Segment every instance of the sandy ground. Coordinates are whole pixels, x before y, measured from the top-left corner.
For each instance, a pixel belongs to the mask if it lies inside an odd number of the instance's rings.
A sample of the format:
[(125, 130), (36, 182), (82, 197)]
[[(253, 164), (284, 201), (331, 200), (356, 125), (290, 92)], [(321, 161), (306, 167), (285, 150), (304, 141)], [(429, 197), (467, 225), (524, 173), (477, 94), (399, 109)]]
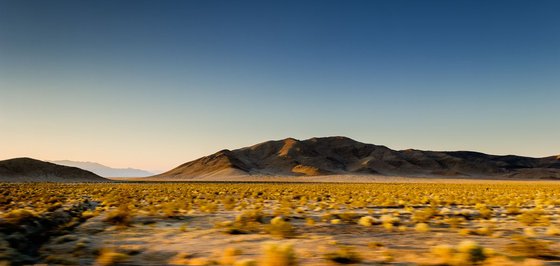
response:
[[(200, 265), (196, 263), (220, 262), (224, 249), (234, 247), (242, 253), (234, 258), (238, 261), (248, 259), (260, 260), (263, 256), (262, 248), (264, 243), (291, 243), (294, 247), (299, 265), (336, 265), (325, 258), (325, 254), (336, 250), (343, 246), (352, 248), (363, 259), (358, 265), (381, 265), (389, 263), (399, 265), (434, 265), (434, 258), (430, 253), (430, 247), (443, 244), (456, 245), (463, 240), (473, 240), (499, 253), (512, 254), (508, 248), (512, 235), (523, 233), (523, 227), (511, 217), (501, 219), (495, 224), (496, 228), (493, 236), (459, 235), (456, 229), (434, 225), (429, 232), (418, 232), (408, 226), (405, 231), (394, 230), (390, 231), (380, 225), (366, 227), (351, 223), (333, 224), (328, 221), (320, 221), (322, 212), (311, 212), (311, 217), (318, 221), (315, 225), (307, 226), (302, 216), (294, 215), (288, 219), (296, 228), (297, 234), (291, 238), (280, 238), (264, 233), (258, 233), (235, 235), (225, 233), (223, 228), (215, 228), (216, 223), (233, 220), (241, 212), (235, 211), (220, 211), (212, 214), (196, 213), (175, 218), (152, 217), (145, 215), (138, 215), (130, 227), (111, 226), (103, 222), (104, 214), (88, 220), (69, 234), (54, 238), (42, 248), (41, 253), (49, 257), (51, 262), (62, 261), (72, 264), (90, 265), (94, 263), (100, 249), (112, 250), (131, 255), (122, 265), (162, 265), (175, 264)], [(543, 227), (534, 227), (541, 240), (551, 241), (553, 249), (560, 250), (560, 236), (545, 236)], [(391, 210), (376, 208), (359, 214), (378, 216)], [(559, 261), (549, 260), (544, 265), (560, 265)], [(400, 215), (402, 221), (411, 218), (405, 212)], [(560, 209), (554, 209), (552, 213), (559, 213)], [(377, 243), (378, 247), (372, 247), (370, 243)], [(465, 226), (475, 228), (474, 224)], [(177, 257), (188, 258), (181, 260)]]

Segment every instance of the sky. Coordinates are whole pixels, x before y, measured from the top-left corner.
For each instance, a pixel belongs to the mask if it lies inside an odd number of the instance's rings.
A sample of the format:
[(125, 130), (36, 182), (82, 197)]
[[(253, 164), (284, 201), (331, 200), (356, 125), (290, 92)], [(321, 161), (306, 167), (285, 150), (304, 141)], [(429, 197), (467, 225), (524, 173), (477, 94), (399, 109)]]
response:
[(417, 1), (413, 0), (359, 1), (84, 1), (0, 0), (0, 159), (25, 156), (45, 160), (92, 161), (115, 167), (133, 167), (150, 170), (167, 170), (180, 164), (225, 149), (235, 149), (265, 141), (293, 137), (299, 139), (324, 136), (346, 136), (363, 142), (387, 146), (394, 149), (473, 150), (494, 154), (513, 154), (537, 157), (560, 155), (560, 1), (485, 1), (463, 0)]

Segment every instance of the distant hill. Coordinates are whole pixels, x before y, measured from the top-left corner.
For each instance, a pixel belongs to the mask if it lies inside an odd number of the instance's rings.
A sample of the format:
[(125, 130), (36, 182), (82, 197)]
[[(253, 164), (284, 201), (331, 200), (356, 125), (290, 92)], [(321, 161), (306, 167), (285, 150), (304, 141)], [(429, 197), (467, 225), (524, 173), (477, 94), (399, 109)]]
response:
[(534, 158), (510, 155), (506, 156), (489, 155), (484, 153), (465, 151), (444, 152), (415, 150), (411, 149), (398, 151), (390, 149), (384, 146), (362, 143), (346, 137), (327, 137), (304, 140), (298, 140), (291, 138), (275, 141), (269, 141), (249, 147), (233, 150), (223, 150), (216, 153), (181, 165), (169, 171), (149, 178), (163, 180), (252, 175), (285, 176), (303, 175), (308, 176), (337, 174), (398, 176), (413, 177), (458, 177), (489, 178), (496, 177), (533, 179), (560, 179), (560, 158), (554, 156), (542, 158)]
[(112, 168), (98, 163), (90, 162), (83, 162), (67, 160), (57, 160), (50, 162), (54, 163), (67, 166), (76, 167), (90, 171), (98, 175), (105, 177), (144, 177), (153, 175), (155, 174), (144, 170), (131, 168)]
[(108, 180), (93, 173), (79, 168), (59, 165), (53, 163), (27, 158), (16, 158), (12, 159), (0, 161), (0, 182), (103, 182)]

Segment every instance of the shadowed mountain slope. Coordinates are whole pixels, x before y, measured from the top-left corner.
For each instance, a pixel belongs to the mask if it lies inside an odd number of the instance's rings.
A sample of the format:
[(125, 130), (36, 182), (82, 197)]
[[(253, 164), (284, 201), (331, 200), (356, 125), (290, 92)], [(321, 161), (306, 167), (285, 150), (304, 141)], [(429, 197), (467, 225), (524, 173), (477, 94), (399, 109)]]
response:
[(109, 180), (88, 171), (78, 168), (59, 165), (29, 158), (16, 158), (8, 160), (0, 161), (0, 182), (100, 182), (109, 181)]
[(217, 153), (183, 164), (172, 170), (149, 178), (162, 179), (188, 179), (212, 176), (267, 175), (279, 176), (345, 174), (368, 174), (392, 176), (457, 177), (498, 177), (531, 178), (560, 178), (560, 161), (558, 157), (533, 158), (509, 155), (505, 156), (499, 156), (467, 151), (445, 152), (414, 150), (413, 149), (398, 151), (382, 146), (362, 143), (346, 137), (324, 137), (305, 140), (298, 140), (291, 138), (275, 141), (269, 141), (249, 147), (233, 150), (223, 150)]

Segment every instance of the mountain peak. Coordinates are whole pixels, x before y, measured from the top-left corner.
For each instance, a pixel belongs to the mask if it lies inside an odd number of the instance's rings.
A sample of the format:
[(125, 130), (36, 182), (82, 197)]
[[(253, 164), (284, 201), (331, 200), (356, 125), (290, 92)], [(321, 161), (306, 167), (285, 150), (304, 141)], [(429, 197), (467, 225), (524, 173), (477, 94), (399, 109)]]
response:
[(355, 140), (345, 136), (329, 136), (327, 137), (314, 137), (307, 140), (307, 141), (318, 142), (316, 141), (335, 142), (359, 142)]

